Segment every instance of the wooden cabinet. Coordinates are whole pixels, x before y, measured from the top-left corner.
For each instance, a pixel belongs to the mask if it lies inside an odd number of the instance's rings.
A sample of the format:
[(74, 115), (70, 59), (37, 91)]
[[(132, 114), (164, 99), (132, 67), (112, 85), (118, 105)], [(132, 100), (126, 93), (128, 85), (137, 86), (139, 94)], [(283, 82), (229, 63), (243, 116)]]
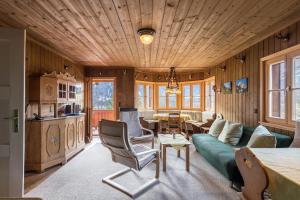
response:
[(33, 77), (30, 79), (29, 86), (29, 102), (48, 103), (55, 103), (57, 100), (57, 78), (51, 77), (46, 77), (40, 76), (42, 77)]
[(65, 163), (69, 158), (73, 156), (80, 151), (85, 147), (84, 137), (85, 129), (84, 122), (85, 124), (85, 118), (84, 114), (79, 116), (70, 117), (62, 118), (54, 118), (50, 120), (28, 120), (26, 123), (26, 144), (25, 153), (26, 151), (25, 167), (26, 171), (36, 171), (41, 172), (50, 167), (61, 163)]
[(76, 79), (68, 74), (66, 75), (62, 74), (56, 75), (56, 73), (50, 73), (52, 74), (48, 74), (38, 77), (31, 77), (29, 83), (29, 101), (31, 102), (44, 103), (61, 103), (74, 102), (76, 99)]

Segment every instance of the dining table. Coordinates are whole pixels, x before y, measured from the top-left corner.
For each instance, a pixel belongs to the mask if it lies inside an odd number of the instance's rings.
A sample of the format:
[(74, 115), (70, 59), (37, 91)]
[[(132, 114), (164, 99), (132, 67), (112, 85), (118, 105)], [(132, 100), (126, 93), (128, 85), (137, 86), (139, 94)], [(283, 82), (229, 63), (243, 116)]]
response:
[[(155, 113), (157, 114), (153, 114), (153, 118), (156, 120), (159, 120), (168, 121), (169, 117), (169, 113)], [(191, 120), (191, 116), (187, 114), (180, 114), (180, 118), (182, 122), (183, 121)]]
[(266, 172), (269, 181), (269, 185), (267, 189), (270, 193), (273, 200), (300, 200), (300, 148), (251, 148), (251, 150), (260, 161), (262, 165)]

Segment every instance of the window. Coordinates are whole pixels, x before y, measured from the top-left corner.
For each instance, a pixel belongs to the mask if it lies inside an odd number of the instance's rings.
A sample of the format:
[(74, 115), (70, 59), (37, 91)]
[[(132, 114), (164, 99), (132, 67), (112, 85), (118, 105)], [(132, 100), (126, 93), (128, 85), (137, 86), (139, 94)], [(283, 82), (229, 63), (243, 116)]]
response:
[(195, 108), (201, 109), (200, 108), (201, 105), (200, 100), (201, 102), (200, 97), (200, 84), (193, 84), (192, 87), (192, 108), (196, 109)]
[(177, 102), (177, 95), (175, 94), (166, 94), (166, 85), (158, 85), (158, 108), (163, 109), (174, 109), (178, 107)]
[(292, 63), (292, 89), (291, 87), (292, 93), (292, 119), (293, 121), (298, 120), (300, 120), (300, 56), (297, 56), (293, 58)]
[(167, 99), (166, 94), (166, 86), (159, 86), (158, 89), (159, 87), (158, 91), (159, 89), (159, 95), (158, 104), (160, 108), (164, 108), (168, 107), (165, 105), (167, 105), (166, 103)]
[(177, 106), (177, 95), (175, 94), (169, 94), (168, 97), (168, 107), (171, 108), (176, 108)]
[(286, 68), (285, 61), (280, 61), (278, 62), (269, 64), (269, 70), (268, 68), (269, 73), (268, 90), (268, 96), (269, 102), (268, 117), (278, 118), (283, 119), (285, 119), (285, 109), (286, 105), (285, 98), (286, 78)]
[(93, 110), (113, 110), (114, 100), (113, 95), (114, 85), (112, 81), (105, 81), (101, 82), (93, 82), (92, 85), (92, 98)]
[(183, 102), (182, 107), (188, 109), (192, 106), (190, 104), (191, 100), (191, 96), (190, 98), (191, 94), (190, 89), (190, 85), (184, 85), (182, 90), (183, 98)]
[(186, 84), (183, 84), (182, 89), (182, 108), (185, 109), (200, 109), (201, 103), (201, 89), (200, 84), (202, 83), (190, 83)]
[(215, 112), (215, 92), (214, 90), (215, 80), (214, 78), (212, 79), (206, 80), (205, 83), (205, 111), (208, 111)]
[(136, 107), (140, 110), (154, 109), (153, 108), (153, 83), (143, 82), (137, 82), (137, 84)]
[(263, 107), (261, 115), (261, 122), (273, 127), (283, 129), (289, 130), (293, 130), (294, 125), (296, 120), (300, 120), (300, 51), (293, 51), (285, 50), (282, 52), (280, 52), (273, 56), (272, 55), (261, 59), (261, 66), (263, 67), (261, 70), (264, 74), (261, 81), (263, 84), (261, 87), (261, 94), (266, 94), (261, 97)]

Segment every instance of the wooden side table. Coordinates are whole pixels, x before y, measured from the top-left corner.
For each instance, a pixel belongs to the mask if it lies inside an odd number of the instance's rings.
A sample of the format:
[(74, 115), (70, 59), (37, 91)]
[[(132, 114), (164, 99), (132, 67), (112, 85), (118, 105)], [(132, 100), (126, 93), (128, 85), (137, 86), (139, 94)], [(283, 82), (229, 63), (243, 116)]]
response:
[(176, 149), (177, 149), (177, 157), (180, 157), (180, 150), (181, 148), (185, 148), (186, 150), (186, 171), (189, 171), (190, 167), (189, 149), (189, 145), (191, 144), (184, 136), (180, 134), (176, 134), (176, 136), (174, 140), (172, 135), (167, 135), (159, 134), (158, 139), (158, 140), (160, 144), (160, 149), (161, 151), (160, 156), (162, 157), (163, 163), (163, 169), (164, 173), (166, 171), (167, 153), (166, 154), (167, 147), (172, 147)]
[[(167, 155), (166, 154), (167, 147), (172, 147), (171, 145), (163, 144), (161, 145), (162, 150), (163, 168), (164, 173), (166, 170)], [(189, 144), (188, 144), (184, 145), (184, 146), (186, 150), (186, 171), (190, 172), (189, 171), (190, 167), (189, 154)], [(177, 150), (177, 157), (180, 157), (180, 150)]]

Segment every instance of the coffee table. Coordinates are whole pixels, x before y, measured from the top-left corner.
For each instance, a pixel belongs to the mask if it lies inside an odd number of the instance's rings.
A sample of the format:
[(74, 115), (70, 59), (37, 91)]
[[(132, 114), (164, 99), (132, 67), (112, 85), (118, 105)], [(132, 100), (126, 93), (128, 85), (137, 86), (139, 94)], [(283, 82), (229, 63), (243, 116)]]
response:
[(180, 157), (180, 149), (185, 148), (186, 150), (186, 169), (188, 172), (190, 167), (189, 158), (189, 145), (191, 145), (191, 143), (186, 139), (184, 135), (178, 134), (177, 133), (174, 140), (172, 134), (158, 134), (158, 142), (160, 146), (160, 156), (162, 157), (163, 163), (163, 171), (166, 171), (166, 162), (167, 158), (166, 155), (166, 151), (167, 147), (172, 147), (176, 149), (177, 151), (177, 156)]

